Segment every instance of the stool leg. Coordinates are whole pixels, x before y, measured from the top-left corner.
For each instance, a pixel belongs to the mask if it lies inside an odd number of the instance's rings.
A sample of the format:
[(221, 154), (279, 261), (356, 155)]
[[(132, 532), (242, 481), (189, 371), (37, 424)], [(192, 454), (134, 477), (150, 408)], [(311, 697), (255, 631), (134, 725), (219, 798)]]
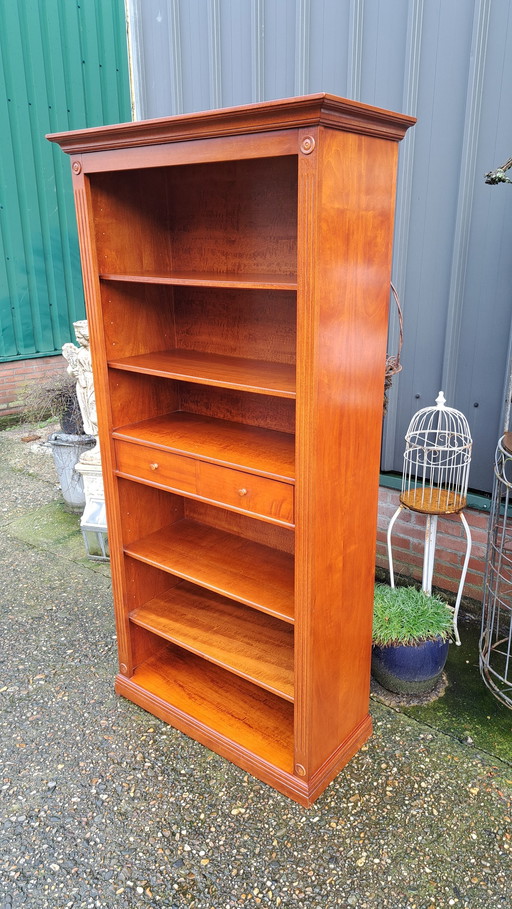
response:
[(460, 638), (458, 633), (457, 622), (459, 609), (469, 561), (472, 543), (472, 539), (469, 526), (463, 512), (458, 512), (465, 531), (467, 540), (466, 553), (459, 585), (457, 597), (454, 609), (453, 623), (455, 639), (457, 645), (461, 644)]
[(422, 588), (427, 595), (430, 595), (432, 591), (432, 583), (436, 543), (438, 515), (427, 515), (425, 534), (425, 545), (423, 569)]
[(387, 535), (387, 541), (388, 557), (390, 577), (390, 585), (392, 589), (395, 587), (394, 578), (393, 559), (392, 555), (391, 538), (391, 534), (394, 524), (400, 513), (403, 508), (404, 507), (400, 504), (398, 508), (392, 517), (388, 526)]

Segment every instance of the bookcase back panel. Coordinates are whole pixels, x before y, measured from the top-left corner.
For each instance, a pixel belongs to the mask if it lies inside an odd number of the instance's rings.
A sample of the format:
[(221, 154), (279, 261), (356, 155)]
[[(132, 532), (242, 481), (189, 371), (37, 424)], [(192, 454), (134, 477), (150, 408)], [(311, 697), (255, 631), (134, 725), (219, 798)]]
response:
[(248, 356), (252, 359), (295, 364), (296, 340), (296, 295), (291, 292), (179, 287), (174, 290), (175, 307), (176, 347), (239, 357)]
[(250, 517), (190, 499), (184, 501), (185, 517), (220, 530), (224, 530), (248, 540), (266, 545), (290, 554), (294, 553), (294, 534), (292, 530), (275, 525)]
[(290, 156), (140, 170), (123, 173), (95, 174), (90, 176), (95, 225), (99, 273), (131, 273), (185, 271), (213, 273), (249, 274), (270, 272), (283, 275), (297, 274), (297, 158)]
[(163, 638), (152, 632), (144, 628), (136, 626), (130, 623), (130, 636), (132, 672), (136, 671), (138, 667), (144, 666), (149, 660), (153, 659), (159, 655), (164, 656), (169, 643)]
[(188, 412), (244, 424), (293, 434), (295, 430), (295, 401), (290, 399), (217, 388), (181, 382), (181, 409)]
[(172, 227), (174, 266), (206, 271), (244, 273), (273, 272), (280, 274), (296, 273), (297, 163), (295, 158), (274, 158), (191, 166), (169, 171), (169, 195), (172, 200), (170, 218)]
[(252, 426), (293, 434), (295, 429), (295, 400), (176, 381), (160, 377), (112, 369), (108, 372), (112, 430), (165, 414), (181, 411)]

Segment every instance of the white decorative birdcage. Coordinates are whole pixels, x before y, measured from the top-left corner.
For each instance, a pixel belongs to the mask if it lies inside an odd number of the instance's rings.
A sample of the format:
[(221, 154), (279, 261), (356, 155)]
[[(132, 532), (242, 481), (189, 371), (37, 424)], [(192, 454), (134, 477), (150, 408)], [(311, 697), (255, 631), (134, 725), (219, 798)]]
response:
[(406, 443), (402, 487), (400, 500), (405, 507), (418, 512), (434, 515), (458, 513), (465, 507), (471, 458), (472, 440), (467, 420), (461, 412), (447, 406), (442, 390), (436, 400), (436, 407), (428, 407), (417, 412), (412, 419), (405, 437)]
[(394, 587), (394, 578), (391, 541), (392, 528), (401, 511), (405, 509), (426, 515), (425, 545), (422, 586), (425, 593), (431, 595), (438, 516), (458, 514), (465, 530), (467, 543), (465, 558), (454, 611), (454, 631), (456, 642), (460, 643), (457, 627), (457, 619), (471, 548), (471, 534), (463, 512), (466, 502), (472, 446), (472, 438), (467, 420), (460, 411), (447, 407), (444, 395), (440, 390), (435, 407), (423, 408), (414, 415), (407, 430), (400, 504), (389, 524), (387, 536), (391, 586)]

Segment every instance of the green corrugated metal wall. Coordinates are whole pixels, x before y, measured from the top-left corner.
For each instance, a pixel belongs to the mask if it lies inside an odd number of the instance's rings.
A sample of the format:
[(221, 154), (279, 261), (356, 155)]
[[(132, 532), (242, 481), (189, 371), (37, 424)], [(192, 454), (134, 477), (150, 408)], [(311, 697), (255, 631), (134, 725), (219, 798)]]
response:
[(62, 343), (74, 339), (72, 322), (85, 316), (68, 157), (44, 139), (45, 133), (131, 120), (124, 0), (0, 0), (0, 322), (1, 328), (0, 361), (50, 355), (61, 350)]

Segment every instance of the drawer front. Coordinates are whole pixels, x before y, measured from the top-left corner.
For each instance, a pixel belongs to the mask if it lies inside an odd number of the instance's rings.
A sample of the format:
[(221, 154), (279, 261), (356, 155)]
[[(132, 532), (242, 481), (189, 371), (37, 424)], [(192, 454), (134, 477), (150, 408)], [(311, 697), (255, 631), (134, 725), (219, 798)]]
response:
[(293, 485), (204, 462), (198, 462), (197, 482), (199, 495), (238, 510), (269, 518), (278, 522), (293, 524)]
[(280, 523), (293, 524), (294, 516), (293, 487), (289, 484), (176, 454), (122, 441), (115, 441), (117, 472), (129, 476), (231, 509), (256, 515)]
[(115, 445), (117, 469), (121, 473), (138, 478), (157, 485), (166, 486), (174, 490), (193, 495), (196, 493), (196, 460), (169, 452), (161, 451), (130, 443), (117, 441)]

